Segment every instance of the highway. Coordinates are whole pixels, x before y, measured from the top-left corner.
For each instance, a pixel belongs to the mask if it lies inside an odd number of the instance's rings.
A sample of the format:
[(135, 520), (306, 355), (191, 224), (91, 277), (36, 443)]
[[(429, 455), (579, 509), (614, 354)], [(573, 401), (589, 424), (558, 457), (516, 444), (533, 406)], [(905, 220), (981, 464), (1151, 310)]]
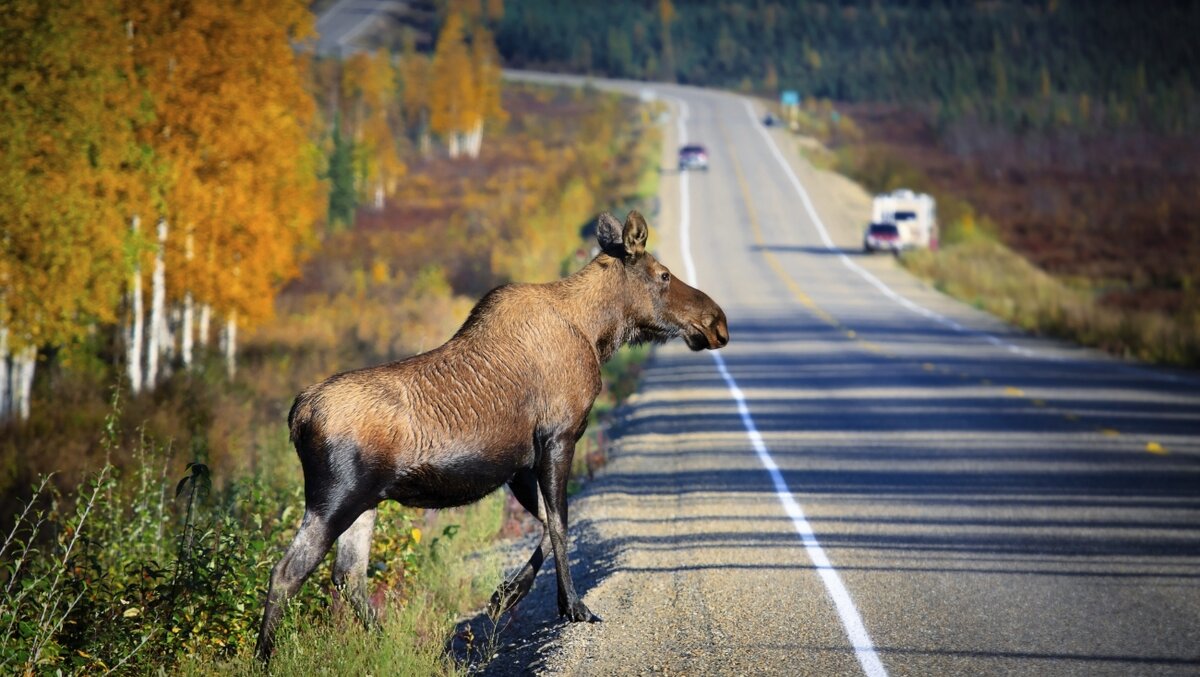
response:
[(348, 56), (362, 47), (356, 43), (361, 39), (392, 11), (396, 11), (405, 4), (399, 0), (340, 0), (320, 13), (315, 25), (317, 35), (316, 50), (318, 54), (336, 56)]
[[(662, 209), (652, 224), (650, 246), (675, 273), (709, 293), (728, 313), (732, 343), (719, 353), (691, 353), (680, 343), (655, 350), (638, 391), (613, 427), (609, 466), (570, 504), (576, 587), (604, 623), (571, 625), (555, 620), (553, 566), (545, 567), (529, 598), (502, 625), (498, 653), (485, 674), (1073, 675), (1200, 674), (1200, 386), (1195, 375), (1135, 365), (1071, 345), (1028, 336), (913, 279), (889, 256), (861, 256), (861, 228), (869, 215), (869, 197), (847, 180), (809, 166), (786, 131), (764, 128), (753, 102), (715, 91), (658, 85), (652, 91), (672, 104), (662, 161)], [(708, 146), (711, 171), (680, 174), (674, 169), (676, 148), (686, 141)], [(599, 83), (636, 94), (642, 83)]]

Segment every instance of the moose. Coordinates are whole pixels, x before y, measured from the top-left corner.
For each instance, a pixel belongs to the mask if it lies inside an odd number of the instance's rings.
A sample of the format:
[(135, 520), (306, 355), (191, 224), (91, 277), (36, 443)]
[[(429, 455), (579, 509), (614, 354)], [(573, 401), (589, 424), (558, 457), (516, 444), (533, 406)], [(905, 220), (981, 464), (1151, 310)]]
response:
[(726, 314), (709, 296), (679, 280), (645, 249), (649, 227), (641, 214), (632, 210), (622, 225), (609, 213), (599, 215), (596, 226), (600, 253), (577, 273), (547, 284), (506, 284), (484, 295), (455, 335), (441, 347), (395, 362), (337, 374), (300, 392), (289, 413), (290, 436), (304, 470), (305, 510), (298, 532), (272, 572), (256, 652), (261, 662), (269, 661), (283, 608), (337, 540), (333, 579), (368, 626), (373, 620), (366, 591), (367, 561), (378, 504), (388, 498), (410, 507), (445, 508), (473, 503), (507, 483), (518, 502), (544, 525), (542, 538), (526, 564), (498, 587), (489, 604), (493, 614), (507, 610), (527, 594), (547, 554), (547, 534), (556, 564), (558, 613), (573, 622), (599, 621), (576, 594), (568, 565), (566, 488), (576, 442), (585, 431), (589, 412), (601, 389), (601, 366), (626, 342), (664, 342), (680, 336), (692, 350), (719, 349), (729, 341)]

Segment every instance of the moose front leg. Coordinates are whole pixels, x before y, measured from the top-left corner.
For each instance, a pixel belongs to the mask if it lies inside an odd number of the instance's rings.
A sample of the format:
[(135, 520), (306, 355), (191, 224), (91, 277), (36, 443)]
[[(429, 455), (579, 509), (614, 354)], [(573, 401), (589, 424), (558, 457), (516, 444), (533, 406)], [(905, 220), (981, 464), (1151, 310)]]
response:
[(558, 603), (560, 615), (566, 615), (571, 622), (596, 622), (602, 620), (590, 611), (580, 599), (574, 589), (568, 562), (566, 491), (575, 443), (580, 435), (574, 431), (564, 434), (560, 433), (548, 439), (543, 450), (539, 466), (539, 484), (546, 510), (545, 528), (549, 535), (555, 559), (558, 587)]

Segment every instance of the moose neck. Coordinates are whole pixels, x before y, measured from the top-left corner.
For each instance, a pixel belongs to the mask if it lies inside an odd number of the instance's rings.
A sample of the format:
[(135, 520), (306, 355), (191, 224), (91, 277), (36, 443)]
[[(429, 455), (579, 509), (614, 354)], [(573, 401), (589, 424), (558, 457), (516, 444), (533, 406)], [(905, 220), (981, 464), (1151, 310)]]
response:
[(620, 261), (602, 254), (579, 271), (553, 284), (561, 290), (559, 308), (560, 313), (585, 336), (595, 348), (599, 362), (603, 364), (626, 342), (631, 332), (631, 323), (628, 316), (624, 291), (625, 283), (625, 272)]

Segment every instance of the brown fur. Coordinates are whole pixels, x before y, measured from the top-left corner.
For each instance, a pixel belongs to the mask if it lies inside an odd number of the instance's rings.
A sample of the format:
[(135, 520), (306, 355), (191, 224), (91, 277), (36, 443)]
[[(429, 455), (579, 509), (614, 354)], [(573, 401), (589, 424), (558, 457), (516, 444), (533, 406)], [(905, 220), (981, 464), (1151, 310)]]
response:
[[(590, 409), (601, 388), (600, 366), (622, 345), (631, 341), (664, 341), (682, 335), (692, 349), (719, 348), (729, 341), (725, 315), (711, 299), (676, 278), (643, 249), (648, 229), (641, 215), (632, 211), (623, 228), (608, 214), (600, 216), (598, 237), (603, 251), (580, 272), (547, 284), (513, 284), (494, 289), (477, 304), (460, 330), (444, 346), (406, 360), (338, 374), (301, 392), (288, 416), (291, 435), (305, 472), (306, 514), (300, 532), (273, 574), (258, 647), (260, 658), (268, 657), (279, 602), (293, 593), (335, 538), (363, 515), (387, 498), (415, 507), (443, 508), (473, 502), (508, 482), (523, 505), (545, 522), (559, 565), (559, 611), (574, 620), (597, 620), (575, 595), (565, 563), (566, 481), (576, 440), (584, 431)], [(508, 607), (526, 593), (544, 556), (541, 544), (525, 569), (499, 590), (493, 604)], [(370, 525), (347, 532), (369, 543)], [(346, 557), (350, 566), (366, 568), (360, 557)], [(342, 580), (355, 572), (334, 572)]]

